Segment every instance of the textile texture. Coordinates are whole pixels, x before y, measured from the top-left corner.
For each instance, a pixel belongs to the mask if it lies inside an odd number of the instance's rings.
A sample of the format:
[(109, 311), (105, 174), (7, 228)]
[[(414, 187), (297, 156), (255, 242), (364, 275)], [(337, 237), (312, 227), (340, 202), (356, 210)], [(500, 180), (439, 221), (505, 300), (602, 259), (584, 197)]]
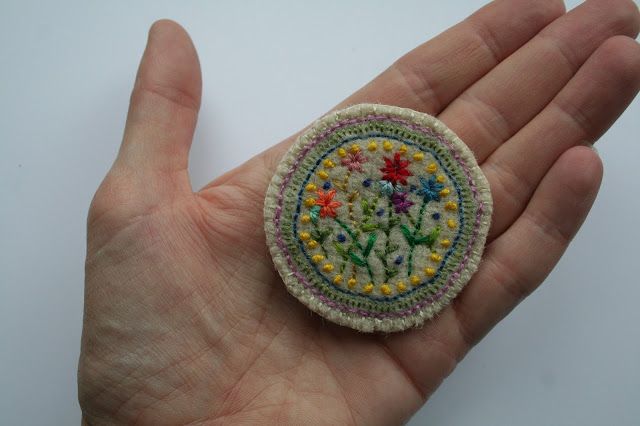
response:
[(408, 109), (376, 104), (361, 104), (331, 113), (317, 121), (300, 136), (281, 161), (267, 191), (264, 208), (266, 238), (274, 263), (290, 293), (315, 312), (333, 322), (365, 332), (402, 330), (419, 325), (439, 312), (458, 294), (476, 270), (481, 257), (491, 219), (492, 201), (489, 186), (472, 153), (454, 133), (434, 117)]

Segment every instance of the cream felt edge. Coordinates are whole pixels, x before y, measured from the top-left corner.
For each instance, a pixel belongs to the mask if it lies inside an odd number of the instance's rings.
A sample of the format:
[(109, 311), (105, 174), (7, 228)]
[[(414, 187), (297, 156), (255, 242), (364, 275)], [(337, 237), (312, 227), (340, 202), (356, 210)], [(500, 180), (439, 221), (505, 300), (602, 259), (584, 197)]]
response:
[[(461, 290), (477, 270), (484, 248), (490, 224), (493, 204), (489, 184), (471, 151), (458, 136), (435, 117), (409, 109), (379, 104), (357, 104), (344, 109), (331, 112), (316, 121), (300, 135), (284, 156), (278, 166), (266, 192), (264, 210), (266, 240), (275, 266), (282, 278), (289, 292), (313, 311), (333, 322), (364, 332), (393, 332), (419, 326), (442, 310)], [(304, 147), (315, 137), (336, 123), (345, 119), (362, 117), (371, 114), (385, 114), (397, 117), (422, 126), (433, 129), (444, 136), (459, 152), (461, 158), (469, 168), (478, 190), (478, 199), (485, 204), (481, 219), (477, 237), (471, 250), (467, 265), (458, 278), (437, 301), (410, 315), (400, 318), (387, 318), (383, 319), (363, 317), (356, 314), (340, 312), (326, 305), (309, 291), (293, 274), (284, 255), (280, 250), (277, 244), (274, 221), (277, 199), (282, 181), (293, 165), (297, 156)]]

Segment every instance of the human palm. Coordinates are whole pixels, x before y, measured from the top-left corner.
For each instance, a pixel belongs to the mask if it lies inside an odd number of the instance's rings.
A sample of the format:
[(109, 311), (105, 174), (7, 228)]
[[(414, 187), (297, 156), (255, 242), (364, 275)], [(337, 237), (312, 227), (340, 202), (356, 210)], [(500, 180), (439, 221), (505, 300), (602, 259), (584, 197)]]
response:
[(582, 144), (595, 141), (628, 105), (640, 87), (640, 49), (634, 40), (640, 23), (636, 6), (628, 1), (589, 1), (566, 15), (560, 1), (503, 0), (490, 4), (466, 20), (408, 54), (342, 104), (377, 102), (412, 108), (438, 116), (464, 140), (474, 152), (491, 185), (495, 208), (483, 262), (470, 283), (454, 302), (424, 327), (390, 335), (363, 334), (325, 322), (288, 295), (268, 256), (263, 229), (262, 204), (270, 177), (293, 136), (193, 193), (186, 163), (200, 103), (200, 72), (196, 53), (186, 33), (177, 24), (165, 21), (154, 23), (133, 91), (126, 130), (118, 157), (96, 194), (89, 213), (84, 329), (79, 370), (79, 393), (84, 421), (89, 424), (128, 423), (156, 424), (231, 423), (393, 424), (408, 420), (473, 345), (546, 277), (583, 221), (595, 197), (603, 171), (596, 153)]

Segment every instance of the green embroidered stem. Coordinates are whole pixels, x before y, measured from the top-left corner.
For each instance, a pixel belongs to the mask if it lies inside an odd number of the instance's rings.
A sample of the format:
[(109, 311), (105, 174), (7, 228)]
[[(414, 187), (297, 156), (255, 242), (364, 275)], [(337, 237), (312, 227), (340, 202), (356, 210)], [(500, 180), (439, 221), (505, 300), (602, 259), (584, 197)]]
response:
[(359, 233), (355, 232), (341, 220), (334, 218), (334, 221), (343, 229), (347, 232), (363, 257), (362, 258), (353, 252), (351, 248), (347, 252), (353, 265), (355, 265), (366, 268), (370, 278), (373, 282), (374, 279), (372, 270), (368, 261), (368, 257), (375, 243), (378, 234), (372, 233), (369, 236), (366, 247), (363, 247), (361, 243), (358, 241)]
[(410, 213), (408, 212), (406, 215), (409, 221), (412, 225), (415, 228), (417, 225), (416, 221)]
[(385, 272), (385, 281), (388, 281), (391, 277), (391, 271), (388, 265), (388, 257), (390, 253), (390, 232), (393, 225), (392, 221), (393, 213), (393, 204), (391, 199), (389, 196), (388, 201), (388, 217), (387, 226), (385, 230), (386, 237), (385, 246), (384, 258)]
[(419, 211), (418, 218), (416, 223), (412, 219), (412, 223), (415, 228), (411, 235), (411, 241), (408, 242), (410, 246), (407, 264), (407, 276), (410, 277), (413, 271), (413, 258), (415, 246), (415, 239), (422, 225), (424, 212), (428, 202), (425, 198), (423, 202)]
[(416, 225), (415, 226), (414, 236), (420, 231), (422, 224), (423, 220), (422, 220), (426, 206), (427, 206), (428, 202), (424, 199), (420, 210), (418, 216), (418, 221)]
[[(321, 252), (327, 259), (327, 252), (324, 243), (325, 238), (321, 237), (318, 241), (321, 251)], [(318, 226), (317, 222), (313, 222), (314, 231), (316, 236), (322, 236), (322, 233)]]
[(346, 231), (353, 241), (355, 241), (359, 249), (362, 250), (362, 246), (357, 242), (358, 240), (358, 235), (349, 227), (343, 222), (341, 220), (334, 217), (334, 221), (342, 228)]
[(374, 280), (373, 273), (368, 261), (367, 260), (366, 265), (367, 271), (369, 275), (371, 281), (373, 282)]

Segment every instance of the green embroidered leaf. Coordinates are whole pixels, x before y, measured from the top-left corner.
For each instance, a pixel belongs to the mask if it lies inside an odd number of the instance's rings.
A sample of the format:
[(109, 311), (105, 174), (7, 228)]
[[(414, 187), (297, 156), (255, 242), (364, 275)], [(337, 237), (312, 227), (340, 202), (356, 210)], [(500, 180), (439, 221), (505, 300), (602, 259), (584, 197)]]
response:
[(379, 225), (377, 224), (366, 223), (361, 226), (362, 231), (367, 232), (369, 232), (378, 229)]
[(320, 210), (321, 210), (321, 207), (316, 205), (317, 206), (313, 206), (310, 211), (310, 215), (313, 223), (315, 224), (318, 222)]
[(437, 240), (440, 234), (441, 230), (440, 226), (437, 226), (430, 232), (429, 237), (429, 244), (428, 242), (429, 247), (432, 247), (433, 245)]
[(387, 268), (386, 270), (385, 268), (386, 276), (388, 277), (387, 279), (395, 277), (399, 272), (398, 269)]
[(417, 245), (425, 244), (427, 242), (428, 238), (428, 236), (424, 236), (420, 234), (417, 234), (414, 238), (414, 243)]
[(333, 243), (337, 253), (345, 260), (348, 260), (349, 256), (347, 252), (344, 247), (340, 244), (336, 242)]
[(407, 226), (403, 224), (403, 225), (399, 226), (405, 238), (409, 244), (412, 248), (415, 244), (415, 240)]
[(366, 262), (361, 258), (359, 256), (352, 252), (349, 252), (349, 257), (350, 255), (351, 260), (355, 265), (360, 266), (366, 266)]
[(369, 216), (369, 204), (367, 200), (366, 199), (362, 199), (361, 201), (361, 205), (362, 211), (364, 216)]
[(368, 257), (377, 239), (377, 234), (372, 232), (369, 236), (365, 250), (363, 252), (364, 258)]
[(441, 230), (439, 226), (436, 226), (428, 235), (419, 237), (420, 238), (415, 238), (415, 244), (424, 244), (430, 247), (432, 247), (439, 235)]
[(311, 231), (311, 234), (312, 238), (322, 244), (331, 233), (331, 231), (326, 229), (320, 230), (322, 229), (316, 229)]

